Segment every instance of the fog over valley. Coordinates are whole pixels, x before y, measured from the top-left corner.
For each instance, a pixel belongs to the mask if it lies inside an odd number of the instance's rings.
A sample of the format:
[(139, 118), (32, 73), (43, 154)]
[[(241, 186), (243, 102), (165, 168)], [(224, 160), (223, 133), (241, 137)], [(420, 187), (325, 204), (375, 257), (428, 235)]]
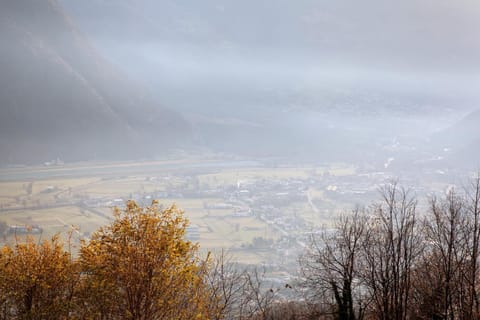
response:
[[(299, 160), (357, 160), (362, 151), (383, 152), (378, 146), (405, 140), (411, 142), (419, 153), (411, 157), (422, 157), (422, 152), (436, 152), (445, 148), (471, 149), (469, 140), (477, 141), (479, 131), (463, 117), (475, 118), (479, 96), (478, 55), (480, 48), (477, 39), (479, 5), (473, 1), (459, 1), (454, 4), (446, 1), (405, 1), (401, 3), (370, 1), (361, 4), (353, 1), (266, 1), (244, 2), (211, 0), (200, 3), (169, 1), (63, 1), (53, 2), (5, 1), (2, 12), (2, 89), (2, 143), (5, 147), (2, 157), (4, 163), (33, 163), (59, 157), (70, 160), (131, 159), (158, 156), (169, 148), (200, 148), (245, 156), (295, 157)], [(443, 132), (459, 126), (469, 138)], [(128, 144), (135, 152), (120, 151), (116, 144)], [(27, 150), (44, 143), (33, 158)], [(74, 151), (67, 139), (73, 139), (77, 146)], [(68, 90), (53, 90), (64, 86)]]
[[(210, 1), (201, 3), (143, 1), (141, 8), (129, 2), (90, 1), (87, 5), (68, 0), (63, 2), (101, 51), (133, 77), (149, 86), (152, 94), (165, 104), (181, 112), (193, 125), (198, 141), (218, 151), (236, 152), (253, 154), (298, 155), (313, 157), (327, 153), (332, 156), (348, 153), (343, 137), (349, 142), (359, 135), (374, 139), (394, 139), (404, 135), (416, 137), (424, 147), (432, 135), (453, 125), (477, 107), (479, 83), (477, 54), (480, 50), (477, 39), (479, 5), (473, 1), (456, 2), (408, 1), (397, 3), (374, 1), (359, 4), (353, 1), (295, 1), (258, 1), (254, 2)], [(228, 148), (231, 140), (235, 141), (235, 149)], [(354, 143), (362, 151), (366, 145)], [(249, 142), (254, 136), (256, 141), (255, 146)], [(448, 144), (464, 144), (456, 140)], [(329, 146), (321, 144), (324, 138)]]
[[(92, 319), (204, 319), (261, 320), (480, 319), (480, 1), (476, 0), (160, 0), (0, 0), (0, 246), (0, 319)], [(140, 302), (126, 299), (133, 289)]]

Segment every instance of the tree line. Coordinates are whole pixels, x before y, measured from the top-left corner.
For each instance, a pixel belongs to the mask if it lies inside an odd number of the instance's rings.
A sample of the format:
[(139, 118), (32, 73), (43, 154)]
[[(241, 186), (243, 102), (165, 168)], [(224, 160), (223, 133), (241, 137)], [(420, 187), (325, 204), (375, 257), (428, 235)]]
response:
[(325, 318), (348, 320), (377, 319), (384, 320), (427, 319), (480, 319), (480, 276), (479, 272), (480, 218), (480, 180), (476, 179), (466, 191), (458, 192), (452, 189), (442, 198), (430, 197), (427, 212), (418, 212), (417, 200), (413, 194), (394, 183), (381, 188), (381, 200), (365, 210), (357, 209), (350, 214), (342, 216), (333, 231), (312, 237), (311, 245), (300, 261), (302, 268), (303, 284), (308, 290), (311, 301), (316, 301), (318, 308), (322, 310)]
[(204, 257), (199, 253), (199, 246), (185, 238), (188, 222), (181, 210), (174, 206), (164, 209), (155, 200), (151, 206), (142, 207), (130, 200), (124, 209), (115, 208), (112, 223), (94, 232), (89, 240), (81, 242), (78, 254), (72, 254), (70, 239), (63, 243), (58, 235), (40, 242), (29, 236), (23, 241), (18, 240), (12, 245), (4, 245), (0, 250), (0, 320), (18, 319), (33, 320), (81, 319), (86, 320), (132, 320), (249, 319), (265, 319), (271, 314), (270, 310), (278, 291), (265, 286), (262, 273), (257, 269), (241, 269), (223, 252), (215, 256), (208, 254)]
[(479, 273), (480, 237), (480, 178), (463, 192), (451, 190), (441, 198), (430, 197), (428, 209), (420, 212), (415, 194), (392, 183), (380, 189), (380, 200), (363, 209), (358, 208), (338, 218), (335, 228), (316, 233), (311, 238), (311, 242), (299, 260), (300, 276), (298, 282), (283, 285), (294, 297), (288, 300), (278, 294), (281, 289), (266, 285), (262, 272), (255, 268), (241, 269), (224, 254), (200, 256), (198, 245), (187, 240), (185, 235), (188, 222), (182, 211), (174, 206), (163, 208), (155, 201), (150, 206), (142, 207), (130, 200), (123, 209), (114, 208), (114, 221), (94, 232), (89, 240), (82, 241), (78, 254), (72, 254), (69, 239), (64, 244), (57, 235), (46, 241), (38, 242), (31, 238), (0, 248), (0, 320), (15, 319), (120, 319), (143, 320), (170, 319), (300, 320), (327, 319), (354, 320), (375, 319), (388, 320), (427, 319), (480, 319), (480, 277)]
[(209, 308), (207, 300), (209, 291), (203, 280), (203, 275), (206, 271), (206, 262), (196, 257), (197, 245), (185, 240), (184, 236), (187, 223), (180, 210), (173, 206), (162, 211), (156, 202), (144, 209), (131, 200), (124, 210), (115, 209), (113, 222), (94, 233), (89, 241), (82, 242), (78, 256), (73, 256), (56, 235), (50, 240), (38, 243), (31, 238), (11, 246), (5, 245), (0, 251), (0, 319), (186, 319), (208, 319)]

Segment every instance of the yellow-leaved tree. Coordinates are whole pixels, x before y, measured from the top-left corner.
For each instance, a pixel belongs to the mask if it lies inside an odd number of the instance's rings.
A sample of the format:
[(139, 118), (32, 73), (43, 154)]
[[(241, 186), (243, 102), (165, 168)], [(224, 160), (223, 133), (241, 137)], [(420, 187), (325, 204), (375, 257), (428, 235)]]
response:
[(81, 303), (77, 312), (78, 317), (92, 319), (133, 319), (137, 320), (176, 319), (209, 319), (210, 290), (205, 282), (206, 262), (198, 258), (196, 245), (185, 239), (187, 221), (182, 211), (173, 206), (163, 209), (154, 201), (151, 206), (142, 207), (130, 200), (124, 210), (115, 209), (113, 222), (94, 233), (88, 243), (84, 243), (80, 250), (80, 260), (83, 282), (78, 299)]
[(77, 269), (77, 265), (72, 259), (70, 253), (66, 251), (56, 235), (51, 240), (38, 243), (32, 237), (27, 237), (26, 241), (21, 243), (17, 242), (14, 246), (4, 245), (0, 251), (0, 319), (67, 319), (71, 314), (73, 309), (74, 291), (79, 279)]

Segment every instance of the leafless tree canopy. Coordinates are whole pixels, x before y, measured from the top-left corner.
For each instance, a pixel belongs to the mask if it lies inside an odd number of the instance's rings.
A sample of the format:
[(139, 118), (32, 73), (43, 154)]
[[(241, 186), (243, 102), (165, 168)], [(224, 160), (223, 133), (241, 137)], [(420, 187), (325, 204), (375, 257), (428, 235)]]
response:
[(352, 320), (357, 319), (405, 320), (410, 319), (480, 319), (479, 272), (480, 210), (480, 179), (476, 179), (464, 192), (450, 191), (442, 198), (431, 197), (428, 212), (419, 214), (415, 195), (393, 183), (380, 189), (381, 201), (363, 211), (358, 209), (340, 218), (334, 231), (326, 232), (312, 238), (311, 244), (300, 261), (304, 285), (310, 294), (309, 299), (321, 304), (331, 318)]

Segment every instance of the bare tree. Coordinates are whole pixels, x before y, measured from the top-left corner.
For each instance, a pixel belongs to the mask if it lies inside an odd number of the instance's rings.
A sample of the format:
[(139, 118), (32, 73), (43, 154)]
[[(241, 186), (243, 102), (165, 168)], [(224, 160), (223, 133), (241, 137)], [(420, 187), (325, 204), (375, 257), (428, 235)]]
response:
[(480, 180), (480, 175), (461, 195), (452, 189), (443, 199), (430, 198), (430, 208), (422, 224), (417, 221), (417, 200), (411, 193), (393, 183), (381, 188), (382, 202), (373, 205), (366, 218), (356, 212), (350, 217), (342, 217), (333, 231), (312, 239), (312, 243), (300, 261), (305, 285), (313, 292), (315, 298), (329, 308), (331, 317), (338, 319), (378, 319), (385, 320), (434, 319), (455, 320), (480, 319)]
[(277, 288), (269, 287), (267, 286), (264, 278), (265, 270), (260, 273), (256, 267), (252, 271), (244, 273), (246, 284), (243, 294), (243, 299), (241, 303), (241, 307), (240, 320), (243, 319), (270, 320), (269, 312), (275, 301), (278, 290)]
[(231, 257), (222, 249), (220, 253), (212, 258), (211, 262), (210, 271), (208, 272), (207, 279), (208, 284), (211, 289), (211, 306), (212, 310), (211, 314), (213, 318), (217, 320), (224, 319), (236, 319), (240, 318), (242, 308), (241, 304), (244, 299), (244, 295), (247, 284), (247, 278), (244, 270), (242, 271), (238, 265), (232, 261)]
[(281, 289), (269, 286), (265, 279), (265, 270), (259, 271), (256, 267), (250, 269), (243, 267), (233, 262), (231, 258), (222, 250), (218, 255), (211, 260), (210, 272), (207, 277), (207, 281), (209, 285), (211, 294), (211, 316), (217, 320), (225, 319), (238, 320), (246, 320), (248, 319), (263, 320), (284, 319), (278, 317), (278, 307), (280, 304), (277, 298)]
[(372, 316), (377, 319), (388, 320), (403, 320), (408, 318), (408, 312), (412, 297), (412, 279), (413, 269), (423, 248), (422, 234), (419, 229), (416, 216), (416, 198), (406, 190), (398, 187), (396, 183), (392, 183), (381, 188), (382, 202), (374, 205), (370, 225), (363, 240), (362, 277), (372, 299), (370, 311)]
[(366, 301), (362, 295), (361, 281), (358, 276), (358, 260), (362, 250), (367, 220), (363, 213), (357, 209), (350, 215), (345, 215), (340, 218), (334, 231), (330, 233), (324, 232), (319, 239), (313, 235), (307, 253), (300, 259), (301, 269), (304, 280), (304, 284), (314, 295), (314, 299), (321, 300), (325, 303), (332, 302), (330, 308), (336, 319), (345, 320), (363, 319)]
[[(475, 319), (480, 317), (478, 291), (479, 281), (480, 211), (480, 177), (476, 178), (464, 193), (458, 193), (452, 188), (443, 199), (431, 198), (430, 203), (430, 211), (425, 223), (426, 238), (428, 245), (422, 268), (418, 270), (425, 282), (428, 277), (428, 285), (423, 285), (419, 290), (419, 297), (423, 297), (425, 303), (436, 308), (429, 308), (429, 312), (426, 316), (442, 319)], [(419, 281), (420, 286), (423, 281)]]
[(465, 232), (466, 222), (466, 218), (463, 208), (464, 202), (451, 190), (444, 200), (432, 199), (431, 204), (430, 216), (426, 223), (426, 230), (427, 240), (429, 244), (429, 259), (431, 259), (431, 269), (435, 270), (438, 275), (441, 290), (436, 298), (440, 299), (440, 308), (439, 312), (442, 319), (457, 319), (459, 315), (459, 306), (462, 302), (463, 289), (462, 276), (464, 264), (467, 260), (466, 244), (467, 241)]
[(466, 209), (468, 220), (468, 224), (469, 262), (468, 269), (465, 275), (468, 289), (468, 299), (466, 311), (466, 315), (469, 319), (478, 318), (480, 317), (480, 306), (478, 293), (479, 279), (480, 238), (480, 175), (477, 174), (476, 179), (472, 181), (471, 185), (467, 190), (465, 198), (466, 204)]

